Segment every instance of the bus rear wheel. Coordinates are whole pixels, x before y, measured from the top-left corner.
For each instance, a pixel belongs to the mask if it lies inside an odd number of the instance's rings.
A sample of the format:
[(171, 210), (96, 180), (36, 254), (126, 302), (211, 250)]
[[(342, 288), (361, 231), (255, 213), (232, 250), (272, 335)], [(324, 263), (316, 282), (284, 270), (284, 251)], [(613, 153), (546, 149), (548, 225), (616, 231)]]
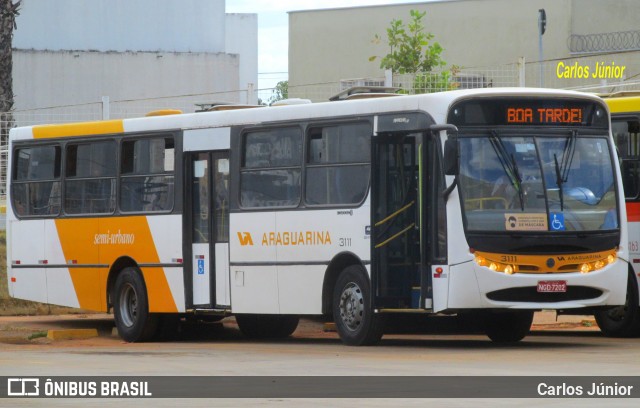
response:
[(151, 340), (156, 332), (158, 321), (157, 315), (149, 313), (148, 301), (148, 297), (144, 280), (140, 271), (137, 268), (129, 267), (122, 270), (118, 276), (113, 288), (112, 297), (114, 300), (114, 313), (116, 326), (119, 334), (126, 342), (139, 342)]
[(284, 338), (290, 336), (297, 328), (299, 321), (299, 317), (292, 315), (270, 315), (248, 314), (239, 314), (235, 316), (239, 329), (246, 337), (258, 339), (275, 338)]
[(348, 345), (359, 346), (373, 345), (379, 341), (383, 334), (383, 323), (382, 318), (379, 314), (375, 314), (372, 308), (371, 289), (365, 270), (360, 266), (354, 265), (348, 267), (341, 272), (334, 287), (333, 300), (333, 315), (338, 333), (342, 342)]
[(596, 312), (594, 316), (601, 331), (605, 336), (612, 337), (636, 337), (640, 335), (640, 313), (638, 287), (636, 280), (633, 273), (629, 272), (627, 291), (627, 296), (625, 305), (612, 308)]
[(529, 332), (533, 321), (534, 311), (524, 310), (522, 311), (510, 311), (487, 314), (485, 318), (485, 333), (493, 342), (502, 343), (511, 343), (521, 341)]

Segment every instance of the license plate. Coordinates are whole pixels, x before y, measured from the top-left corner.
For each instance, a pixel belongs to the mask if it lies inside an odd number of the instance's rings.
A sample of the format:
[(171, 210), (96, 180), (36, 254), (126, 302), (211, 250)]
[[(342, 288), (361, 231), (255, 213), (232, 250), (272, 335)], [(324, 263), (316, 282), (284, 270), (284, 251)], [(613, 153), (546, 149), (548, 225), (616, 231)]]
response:
[(537, 292), (542, 293), (546, 293), (553, 292), (551, 293), (563, 292), (567, 292), (567, 282), (563, 280), (561, 281), (538, 281), (537, 288)]

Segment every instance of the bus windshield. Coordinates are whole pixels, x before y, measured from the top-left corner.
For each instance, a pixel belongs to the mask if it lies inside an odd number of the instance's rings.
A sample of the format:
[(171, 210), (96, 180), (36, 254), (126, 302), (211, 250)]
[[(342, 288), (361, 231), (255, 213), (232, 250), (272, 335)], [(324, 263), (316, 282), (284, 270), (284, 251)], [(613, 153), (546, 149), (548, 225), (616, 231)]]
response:
[(607, 136), (582, 136), (576, 131), (553, 135), (514, 135), (494, 133), (460, 138), (460, 186), (467, 231), (511, 231), (518, 232), (615, 230), (619, 226), (614, 177), (614, 169)]

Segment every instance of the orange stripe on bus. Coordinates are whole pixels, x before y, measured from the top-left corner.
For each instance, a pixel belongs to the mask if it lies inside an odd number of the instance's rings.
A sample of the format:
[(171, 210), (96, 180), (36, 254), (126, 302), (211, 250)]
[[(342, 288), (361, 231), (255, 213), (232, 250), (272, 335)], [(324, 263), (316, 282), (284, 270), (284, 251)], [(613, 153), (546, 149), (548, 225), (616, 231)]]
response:
[(627, 216), (627, 220), (630, 222), (640, 222), (640, 202), (627, 202), (626, 205)]
[[(105, 264), (111, 266), (120, 256), (127, 256), (140, 264), (156, 264), (160, 262), (146, 216), (118, 217), (67, 219), (56, 219), (56, 225), (65, 259), (77, 261), (77, 264)], [(104, 311), (106, 306), (106, 291), (108, 268), (69, 268), (71, 277), (81, 308)], [(159, 267), (145, 268), (142, 271), (148, 294), (150, 312), (178, 312), (177, 307), (163, 269)]]
[(61, 124), (34, 126), (32, 130), (34, 138), (53, 138), (65, 136), (74, 136), (97, 135), (119, 133), (124, 132), (124, 125), (122, 120), (109, 120), (107, 121), (81, 122), (79, 123)]

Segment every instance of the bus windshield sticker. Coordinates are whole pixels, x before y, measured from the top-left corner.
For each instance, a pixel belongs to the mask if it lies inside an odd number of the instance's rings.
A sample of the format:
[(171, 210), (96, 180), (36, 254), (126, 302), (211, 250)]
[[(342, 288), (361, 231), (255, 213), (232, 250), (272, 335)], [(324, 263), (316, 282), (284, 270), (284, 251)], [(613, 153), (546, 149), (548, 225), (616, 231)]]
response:
[(565, 223), (564, 214), (562, 213), (550, 213), (549, 217), (549, 221), (550, 225), (552, 231), (564, 231), (565, 229)]
[(507, 231), (547, 231), (548, 229), (546, 213), (505, 213), (505, 226)]

